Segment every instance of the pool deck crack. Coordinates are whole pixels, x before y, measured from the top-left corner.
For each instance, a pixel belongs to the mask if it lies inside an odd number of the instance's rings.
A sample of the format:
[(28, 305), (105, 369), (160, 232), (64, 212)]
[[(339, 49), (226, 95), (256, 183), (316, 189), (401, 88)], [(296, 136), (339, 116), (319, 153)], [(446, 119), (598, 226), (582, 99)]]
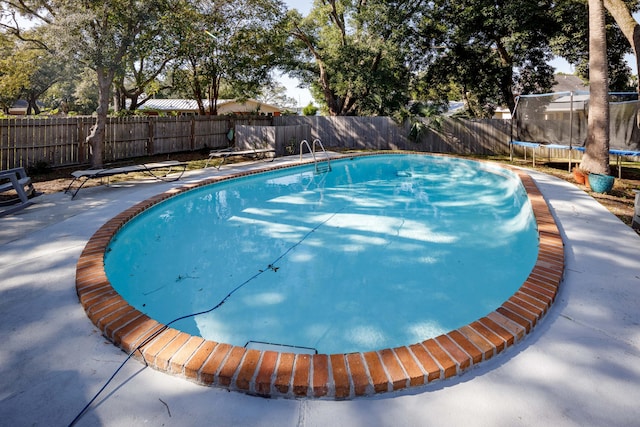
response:
[(299, 406), (297, 425), (299, 427), (303, 427), (307, 425), (306, 421), (307, 417), (308, 405), (306, 400), (301, 400)]
[(603, 335), (610, 339), (614, 340), (631, 348), (624, 350), (626, 354), (636, 357), (640, 358), (640, 352), (637, 347), (634, 343), (626, 340), (618, 336), (612, 334), (602, 328), (598, 328), (594, 326), (567, 315), (565, 314), (560, 314), (559, 316), (577, 325), (588, 329), (592, 331)]

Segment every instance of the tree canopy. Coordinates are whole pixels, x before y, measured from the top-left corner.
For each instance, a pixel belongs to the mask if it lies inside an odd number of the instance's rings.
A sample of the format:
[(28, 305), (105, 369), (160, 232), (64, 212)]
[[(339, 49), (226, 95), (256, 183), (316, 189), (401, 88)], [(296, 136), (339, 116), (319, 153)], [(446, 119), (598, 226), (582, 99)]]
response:
[[(287, 72), (310, 88), (323, 113), (334, 115), (396, 115), (409, 107), (409, 101), (420, 101), (438, 110), (452, 100), (465, 101), (468, 116), (489, 118), (497, 106), (513, 107), (516, 94), (550, 91), (553, 81), (553, 70), (548, 63), (553, 56), (565, 57), (585, 80), (589, 78), (588, 53), (588, 10), (586, 0), (559, 2), (527, 0), (518, 2), (477, 0), (402, 0), (394, 1), (316, 0), (307, 17), (286, 9), (280, 0), (118, 0), (75, 2), (67, 0), (0, 0), (0, 23), (4, 60), (0, 62), (0, 107), (18, 98), (47, 100), (62, 111), (95, 109), (102, 116), (109, 110), (137, 109), (148, 97), (189, 97), (200, 101), (202, 114), (215, 114), (219, 97), (240, 98), (257, 97), (273, 84), (273, 71)], [(635, 50), (634, 29), (637, 24), (630, 15), (638, 8), (638, 0), (605, 0), (605, 5), (615, 18), (607, 17), (609, 89), (626, 90), (632, 83), (624, 55)], [(85, 78), (87, 68), (95, 72), (95, 81), (91, 85)], [(29, 72), (21, 74), (19, 64), (30, 63)], [(621, 20), (621, 13), (632, 19), (631, 23)], [(207, 111), (203, 100), (209, 100)], [(84, 95), (94, 96), (93, 102)]]
[(182, 87), (188, 88), (193, 98), (200, 102), (201, 113), (205, 113), (201, 100), (205, 99), (209, 100), (209, 113), (217, 114), (216, 102), (224, 88), (230, 97), (239, 98), (256, 97), (264, 87), (271, 83), (272, 70), (281, 62), (286, 37), (284, 24), (285, 10), (281, 2), (274, 0), (222, 0), (217, 2), (194, 3), (177, 30), (181, 41), (175, 66), (173, 79), (182, 82)]
[[(92, 166), (102, 166), (105, 125), (114, 84), (117, 90), (116, 108), (123, 107), (125, 96), (135, 105), (139, 96), (149, 89), (155, 90), (159, 74), (174, 60), (174, 71), (187, 64), (194, 66), (192, 76), (204, 75), (207, 80), (209, 99), (216, 99), (222, 78), (228, 76), (232, 87), (257, 92), (259, 86), (268, 81), (269, 71), (276, 62), (269, 48), (276, 39), (274, 30), (283, 12), (282, 3), (277, 0), (242, 0), (243, 4), (238, 9), (238, 2), (227, 0), (208, 2), (184, 0), (89, 0), (82, 2), (63, 0), (11, 0), (0, 2), (0, 6), (3, 13), (5, 34), (72, 62), (82, 70), (86, 68), (95, 71), (97, 86), (96, 122), (87, 140), (91, 150)], [(23, 16), (36, 21), (40, 35), (30, 38), (17, 16)], [(206, 38), (206, 28), (212, 28), (214, 42)], [(196, 53), (185, 60), (180, 54), (185, 52)], [(37, 84), (32, 80), (30, 88), (32, 95)]]
[(291, 32), (297, 56), (292, 72), (311, 87), (316, 99), (321, 99), (329, 115), (381, 115), (388, 114), (405, 105), (409, 98), (409, 86), (412, 68), (410, 60), (416, 33), (415, 29), (417, 20), (429, 3), (422, 0), (404, 0), (392, 2), (377, 0), (362, 2), (347, 0), (317, 0), (309, 15), (303, 19), (296, 11), (290, 12)]
[[(559, 24), (552, 15), (553, 5), (552, 1), (521, 1), (517, 2), (477, 0), (442, 0), (434, 2), (434, 14), (423, 22), (421, 31), (430, 36), (432, 46), (439, 50), (432, 53), (432, 61), (422, 78), (437, 85), (446, 86), (452, 83), (458, 86), (468, 107), (475, 116), (492, 115), (496, 106), (505, 105), (512, 111), (515, 105), (514, 94), (549, 90), (553, 82), (553, 71), (548, 63), (551, 58), (550, 39), (559, 31)], [(474, 100), (468, 99), (471, 94)]]

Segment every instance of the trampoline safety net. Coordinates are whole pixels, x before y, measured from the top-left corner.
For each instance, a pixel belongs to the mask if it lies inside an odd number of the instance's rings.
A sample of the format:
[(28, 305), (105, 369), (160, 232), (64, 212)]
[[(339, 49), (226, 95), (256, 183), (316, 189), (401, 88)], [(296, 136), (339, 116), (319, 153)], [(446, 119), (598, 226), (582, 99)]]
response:
[[(584, 147), (587, 134), (587, 124), (589, 97), (589, 92), (558, 92), (556, 93), (519, 96), (513, 116), (513, 123), (512, 140), (547, 145), (555, 145), (571, 147)], [(640, 130), (637, 125), (637, 117), (639, 105), (638, 93), (610, 93), (610, 150), (640, 151)]]

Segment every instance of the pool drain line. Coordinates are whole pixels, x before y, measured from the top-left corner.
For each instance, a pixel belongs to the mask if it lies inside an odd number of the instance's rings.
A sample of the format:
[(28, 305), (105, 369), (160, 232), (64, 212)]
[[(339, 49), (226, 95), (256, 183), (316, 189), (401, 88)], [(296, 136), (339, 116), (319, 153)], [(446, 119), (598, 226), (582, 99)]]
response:
[(176, 322), (201, 315), (210, 313), (216, 310), (224, 304), (232, 295), (267, 271), (277, 271), (278, 267), (274, 266), (307, 239), (312, 234), (321, 227), (327, 223), (346, 208), (346, 206), (336, 211), (309, 231), (298, 241), (281, 254), (264, 269), (259, 269), (258, 272), (234, 288), (214, 306), (206, 310), (186, 315), (176, 318), (164, 325), (157, 331), (142, 342), (133, 350), (128, 355), (111, 376), (77, 415), (69, 425), (69, 427), (74, 426), (113, 380), (120, 371), (136, 352), (140, 352), (145, 365), (148, 366), (141, 349)]

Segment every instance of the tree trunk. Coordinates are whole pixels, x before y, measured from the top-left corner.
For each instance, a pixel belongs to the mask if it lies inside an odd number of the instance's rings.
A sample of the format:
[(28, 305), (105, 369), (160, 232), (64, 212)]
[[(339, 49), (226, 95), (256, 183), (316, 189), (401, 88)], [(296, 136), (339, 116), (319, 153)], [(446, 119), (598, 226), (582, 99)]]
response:
[(319, 75), (318, 82), (322, 90), (325, 102), (327, 106), (329, 115), (332, 116), (336, 116), (340, 115), (340, 108), (336, 99), (336, 97), (331, 89), (328, 75), (324, 66), (324, 62), (316, 55), (316, 62), (319, 68)]
[[(604, 0), (604, 5), (616, 22), (628, 41), (631, 47), (635, 57), (636, 66), (636, 70), (640, 70), (640, 25), (632, 15), (627, 5), (621, 0)], [(633, 127), (632, 132), (631, 139), (636, 145), (640, 145), (640, 110), (638, 110), (636, 116), (636, 126)], [(636, 90), (640, 96), (640, 79), (638, 79)]]
[(113, 105), (113, 109), (116, 113), (125, 109), (124, 97), (122, 89), (123, 83), (119, 82), (114, 84), (114, 88), (112, 98)]
[[(628, 6), (621, 0), (604, 0), (604, 4), (606, 8), (612, 16), (629, 42), (635, 56), (636, 64), (636, 69), (640, 71), (640, 58), (639, 53), (640, 43), (640, 25), (631, 14)], [(637, 89), (640, 94), (640, 81), (639, 79)]]
[(606, 41), (605, 12), (602, 0), (589, 0), (589, 70), (590, 94), (587, 138), (585, 146), (586, 150), (581, 163), (581, 167), (594, 173), (610, 174), (609, 157), (609, 113)]
[(98, 107), (96, 111), (96, 123), (92, 126), (91, 131), (86, 140), (90, 148), (90, 154), (91, 166), (95, 168), (99, 168), (103, 166), (104, 162), (104, 147), (106, 124), (108, 113), (110, 94), (114, 73), (108, 70), (98, 69), (97, 72), (99, 93), (98, 94)]
[(40, 110), (38, 105), (37, 104), (37, 95), (32, 94), (28, 94), (28, 105), (26, 113), (26, 115), (39, 115), (41, 111)]
[(495, 41), (501, 62), (502, 72), (500, 78), (500, 89), (503, 99), (512, 114), (515, 109), (515, 99), (513, 93), (513, 59), (499, 38)]
[(218, 116), (218, 110), (217, 106), (219, 98), (220, 93), (221, 77), (216, 73), (213, 79), (210, 90), (209, 101), (209, 111), (212, 116)]

